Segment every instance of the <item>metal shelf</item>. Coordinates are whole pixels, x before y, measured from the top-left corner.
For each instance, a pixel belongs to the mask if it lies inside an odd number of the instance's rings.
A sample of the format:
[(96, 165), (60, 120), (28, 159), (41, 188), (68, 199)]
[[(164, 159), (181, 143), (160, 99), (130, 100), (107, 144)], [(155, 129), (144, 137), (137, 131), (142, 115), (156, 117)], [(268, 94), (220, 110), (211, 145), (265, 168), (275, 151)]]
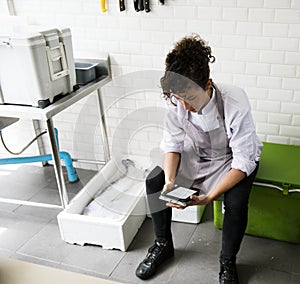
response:
[[(102, 163), (105, 164), (110, 158), (105, 120), (101, 92), (101, 88), (109, 82), (111, 81), (111, 75), (109, 58), (108, 56), (103, 59), (87, 59), (86, 62), (94, 62), (99, 63), (99, 67), (104, 75), (99, 76), (97, 79), (81, 87), (77, 90), (65, 96), (47, 107), (43, 109), (31, 106), (0, 104), (0, 113), (5, 123), (10, 117), (10, 121), (18, 119), (30, 119), (34, 121), (42, 121), (46, 122), (48, 135), (53, 159), (57, 184), (62, 206), (54, 206), (53, 204), (30, 202), (19, 200), (0, 198), (0, 202), (4, 202), (24, 205), (54, 208), (65, 208), (69, 202), (64, 179), (59, 155), (59, 151), (57, 146), (52, 118), (59, 113), (65, 110), (72, 105), (96, 91), (97, 91), (101, 133), (104, 151), (105, 159)], [(86, 59), (83, 59), (79, 59), (80, 62)]]

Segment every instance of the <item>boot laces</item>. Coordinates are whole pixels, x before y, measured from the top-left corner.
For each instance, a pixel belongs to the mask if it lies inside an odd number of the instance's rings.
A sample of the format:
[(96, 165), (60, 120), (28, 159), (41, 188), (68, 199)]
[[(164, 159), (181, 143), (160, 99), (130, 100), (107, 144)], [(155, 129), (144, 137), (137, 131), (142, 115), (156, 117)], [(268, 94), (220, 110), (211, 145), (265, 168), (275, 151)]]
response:
[(149, 249), (149, 252), (147, 258), (147, 259), (152, 261), (156, 261), (158, 257), (161, 253), (163, 249), (166, 246), (163, 244), (161, 244), (157, 242)]
[(235, 280), (235, 276), (236, 272), (235, 270), (235, 266), (231, 264), (223, 264), (222, 267), (222, 271), (221, 269), (220, 275), (221, 277), (227, 279), (225, 280), (231, 281)]

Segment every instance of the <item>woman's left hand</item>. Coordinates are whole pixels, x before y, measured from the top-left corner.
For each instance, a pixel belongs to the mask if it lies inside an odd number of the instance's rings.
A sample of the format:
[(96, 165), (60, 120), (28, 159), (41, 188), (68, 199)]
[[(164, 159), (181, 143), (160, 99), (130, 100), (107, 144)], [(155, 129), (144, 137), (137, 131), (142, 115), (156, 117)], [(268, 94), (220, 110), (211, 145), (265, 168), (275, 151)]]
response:
[(210, 196), (205, 194), (202, 194), (198, 196), (196, 195), (192, 195), (191, 198), (193, 201), (189, 203), (190, 207), (192, 205), (205, 205), (209, 204), (212, 200)]
[(209, 204), (212, 200), (209, 195), (203, 194), (202, 194), (198, 196), (197, 195), (193, 195), (190, 197), (192, 201), (187, 204), (187, 206), (184, 206), (169, 202), (166, 205), (170, 207), (172, 207), (178, 209), (184, 209), (188, 207), (188, 206), (199, 205), (204, 205)]

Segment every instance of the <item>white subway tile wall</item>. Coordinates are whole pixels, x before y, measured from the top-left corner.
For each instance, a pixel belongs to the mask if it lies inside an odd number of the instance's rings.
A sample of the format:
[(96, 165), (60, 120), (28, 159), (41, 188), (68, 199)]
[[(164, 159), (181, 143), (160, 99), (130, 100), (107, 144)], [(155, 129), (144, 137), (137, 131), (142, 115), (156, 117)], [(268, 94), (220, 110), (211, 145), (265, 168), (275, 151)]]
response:
[[(185, 35), (195, 32), (201, 35), (211, 46), (217, 61), (212, 65), (212, 77), (216, 82), (221, 81), (238, 85), (247, 91), (253, 110), (253, 114), (259, 136), (264, 141), (300, 145), (300, 1), (296, 0), (179, 0), (166, 0), (164, 6), (158, 4), (158, 0), (151, 0), (151, 13), (135, 12), (132, 0), (126, 2), (126, 12), (119, 12), (118, 1), (106, 1), (108, 13), (101, 13), (99, 0), (50, 0), (14, 0), (17, 15), (28, 17), (31, 23), (53, 26), (66, 26), (71, 28), (75, 56), (82, 51), (86, 53), (109, 52), (111, 61), (114, 81), (102, 90), (110, 147), (113, 155), (118, 152), (148, 156), (158, 149), (163, 127), (162, 121), (165, 110), (164, 102), (161, 98), (159, 80), (164, 68), (164, 58), (175, 42)], [(92, 95), (58, 115), (54, 120), (55, 125), (59, 130), (61, 150), (69, 151), (74, 158), (91, 159), (103, 159), (103, 155), (96, 95)], [(3, 131), (12, 147), (22, 147), (33, 133), (31, 121), (23, 121)], [(37, 152), (37, 148), (34, 144), (27, 151), (32, 154)], [(76, 165), (85, 168), (96, 168), (92, 165), (80, 163)], [(9, 156), (0, 144), (0, 156)], [(47, 151), (49, 149), (48, 141), (44, 138)], [(19, 139), (13, 139), (18, 134)]]

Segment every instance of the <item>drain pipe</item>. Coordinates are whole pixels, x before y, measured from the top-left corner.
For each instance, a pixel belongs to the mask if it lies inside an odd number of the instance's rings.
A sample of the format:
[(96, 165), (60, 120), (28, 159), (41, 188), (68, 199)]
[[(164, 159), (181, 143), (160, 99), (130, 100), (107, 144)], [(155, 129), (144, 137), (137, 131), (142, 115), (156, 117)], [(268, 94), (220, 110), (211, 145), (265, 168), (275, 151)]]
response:
[[(52, 154), (44, 154), (46, 155), (32, 156), (23, 157), (9, 158), (4, 158), (0, 159), (0, 165), (28, 163), (39, 162), (45, 162), (51, 160), (52, 160)], [(67, 152), (63, 151), (59, 151), (60, 159), (62, 159), (66, 168), (69, 182), (75, 182), (79, 180), (78, 176), (73, 166), (73, 161), (70, 154)], [(56, 142), (57, 144), (58, 149), (59, 148), (58, 129), (54, 128)]]
[[(0, 165), (13, 164), (31, 163), (38, 162), (45, 162), (53, 159), (51, 154), (45, 154), (47, 155), (34, 156), (22, 157), (12, 158), (8, 158), (0, 159)], [(64, 164), (66, 167), (69, 182), (75, 182), (79, 179), (78, 178), (77, 174), (74, 168), (72, 163), (72, 159), (69, 153), (64, 151), (60, 151), (59, 153), (60, 157), (64, 162)]]

